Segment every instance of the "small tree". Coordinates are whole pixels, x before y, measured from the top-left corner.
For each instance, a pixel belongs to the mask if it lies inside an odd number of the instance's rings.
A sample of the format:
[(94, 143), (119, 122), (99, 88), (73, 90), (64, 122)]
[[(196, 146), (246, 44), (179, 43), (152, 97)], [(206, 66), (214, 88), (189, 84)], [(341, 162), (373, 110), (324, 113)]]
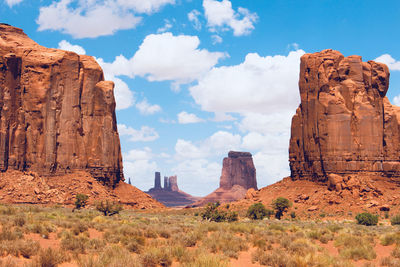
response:
[(355, 218), (356, 219), (358, 224), (363, 225), (369, 226), (376, 225), (377, 225), (378, 221), (378, 215), (374, 215), (366, 212), (358, 214), (357, 214)]
[(109, 201), (110, 200), (103, 200), (96, 203), (96, 209), (104, 214), (104, 216), (111, 216), (117, 214), (123, 209), (121, 205), (117, 203)]
[(219, 210), (220, 205), (219, 201), (215, 203), (208, 203), (201, 214), (201, 217), (205, 220), (217, 222), (222, 222), (226, 221), (230, 222), (238, 220), (238, 216), (237, 212), (233, 211), (227, 211)]
[(85, 207), (87, 205), (89, 196), (85, 194), (78, 194), (77, 193), (76, 198), (74, 205), (75, 203), (75, 209), (79, 209), (78, 210)]
[(283, 215), (283, 213), (287, 211), (291, 205), (290, 201), (287, 199), (283, 197), (279, 197), (272, 202), (272, 206), (275, 211), (275, 217), (280, 220)]
[(256, 203), (252, 205), (251, 205), (247, 211), (247, 217), (254, 220), (261, 220), (265, 217), (267, 217), (267, 210), (263, 204), (261, 203)]

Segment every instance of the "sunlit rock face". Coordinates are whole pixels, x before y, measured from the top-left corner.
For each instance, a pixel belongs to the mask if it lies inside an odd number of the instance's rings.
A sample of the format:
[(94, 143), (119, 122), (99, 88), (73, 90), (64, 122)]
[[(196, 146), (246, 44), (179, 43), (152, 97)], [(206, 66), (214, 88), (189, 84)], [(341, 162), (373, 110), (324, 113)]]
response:
[(354, 56), (344, 57), (340, 52), (332, 50), (325, 50), (318, 53), (302, 55), (301, 60), (299, 86), (301, 98), (301, 103), (292, 120), (290, 146), (289, 150), (291, 174), (292, 179), (297, 180), (327, 181), (330, 174), (344, 175), (359, 174), (370, 174), (391, 177), (400, 177), (400, 137), (399, 130), (400, 108), (396, 106), (392, 106), (386, 96), (389, 84), (389, 71), (386, 65), (372, 61), (362, 62), (361, 56)]
[(123, 179), (121, 151), (115, 113), (115, 101), (113, 91), (114, 86), (113, 82), (105, 81), (102, 69), (92, 57), (61, 50), (42, 47), (29, 38), (22, 30), (5, 24), (0, 24), (0, 170), (5, 171), (10, 169), (34, 171), (41, 175), (65, 174), (77, 170), (89, 171), (95, 178), (109, 185), (114, 186)]

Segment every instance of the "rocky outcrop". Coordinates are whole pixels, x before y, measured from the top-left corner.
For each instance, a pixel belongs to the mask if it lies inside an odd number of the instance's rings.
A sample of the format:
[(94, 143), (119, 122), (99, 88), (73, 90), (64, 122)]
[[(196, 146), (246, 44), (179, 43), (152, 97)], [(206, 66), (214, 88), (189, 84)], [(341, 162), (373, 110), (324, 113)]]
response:
[(292, 179), (328, 182), (331, 189), (336, 190), (357, 184), (362, 185), (354, 187), (359, 190), (370, 187), (359, 180), (364, 178), (351, 179), (354, 175), (394, 177), (400, 177), (400, 107), (392, 106), (386, 96), (389, 84), (389, 71), (386, 65), (372, 61), (362, 62), (361, 56), (354, 56), (344, 57), (339, 51), (325, 50), (318, 53), (303, 55), (301, 59), (299, 87), (301, 98), (301, 103), (292, 120), (290, 146), (289, 150), (291, 174)]
[(222, 174), (220, 180), (220, 188), (227, 189), (231, 189), (235, 185), (241, 186), (247, 190), (248, 189), (253, 188), (257, 190), (256, 171), (254, 166), (252, 157), (251, 153), (247, 152), (240, 152), (230, 151), (227, 157), (223, 159), (223, 165)]
[(75, 54), (76, 53), (42, 47), (33, 41), (20, 29), (8, 25), (0, 24), (0, 170), (4, 172), (11, 169), (23, 171), (27, 170), (34, 171), (41, 175), (60, 175), (79, 170), (89, 171), (91, 175), (101, 182), (114, 186), (123, 178), (121, 152), (115, 114), (115, 102), (113, 92), (114, 86), (113, 82), (104, 81), (103, 71), (93, 57)]
[(220, 187), (215, 191), (196, 202), (191, 206), (201, 206), (211, 202), (216, 202), (218, 201), (222, 203), (231, 202), (245, 197), (246, 193), (249, 189), (257, 190), (256, 171), (253, 163), (252, 154), (248, 152), (242, 152), (230, 151), (227, 158), (226, 156), (223, 160), (223, 164), (222, 173), (220, 179)]
[(198, 200), (199, 198), (190, 195), (180, 190), (179, 189), (177, 181), (177, 175), (168, 177), (166, 175), (164, 178), (164, 188), (157, 186), (157, 177), (160, 178), (160, 173), (156, 171), (155, 176), (155, 186), (146, 193), (153, 197), (155, 199), (163, 204), (168, 207), (186, 206), (191, 204)]

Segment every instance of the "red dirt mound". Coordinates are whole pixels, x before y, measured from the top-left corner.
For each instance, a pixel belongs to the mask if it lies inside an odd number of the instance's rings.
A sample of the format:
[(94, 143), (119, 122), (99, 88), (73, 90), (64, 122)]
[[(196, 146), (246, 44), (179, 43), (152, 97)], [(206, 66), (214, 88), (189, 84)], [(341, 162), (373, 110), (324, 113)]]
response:
[(88, 172), (80, 171), (60, 176), (42, 177), (33, 172), (23, 172), (12, 170), (0, 174), (0, 203), (9, 203), (20, 204), (24, 203), (35, 204), (62, 204), (69, 205), (74, 203), (76, 194), (81, 193), (89, 196), (89, 205), (99, 200), (107, 199), (119, 202), (132, 208), (141, 209), (146, 209), (163, 208), (164, 206), (152, 198), (135, 187), (122, 182), (118, 183), (115, 189), (105, 186), (100, 182), (91, 176)]

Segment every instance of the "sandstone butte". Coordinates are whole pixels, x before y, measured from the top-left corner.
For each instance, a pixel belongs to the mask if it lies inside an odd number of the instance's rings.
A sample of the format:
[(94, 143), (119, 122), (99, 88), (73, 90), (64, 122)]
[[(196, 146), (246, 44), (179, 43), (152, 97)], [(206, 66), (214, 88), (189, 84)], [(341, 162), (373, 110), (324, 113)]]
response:
[(289, 157), (291, 176), (258, 191), (252, 190), (247, 193), (246, 199), (252, 201), (262, 201), (269, 205), (274, 197), (284, 196), (293, 201), (299, 212), (303, 211), (341, 215), (354, 211), (368, 210), (372, 212), (377, 211), (399, 210), (400, 200), (400, 192), (398, 184), (400, 176), (400, 107), (391, 105), (386, 95), (389, 85), (389, 71), (386, 65), (372, 61), (363, 62), (360, 56), (344, 57), (339, 51), (325, 50), (318, 53), (303, 55), (301, 59), (299, 85), (301, 102), (292, 120)]
[(190, 195), (179, 189), (177, 180), (177, 176), (164, 177), (164, 187), (161, 187), (161, 181), (160, 172), (155, 172), (155, 178), (154, 187), (150, 189), (147, 193), (155, 199), (163, 204), (168, 207), (184, 207), (193, 203), (200, 199)]
[[(1, 183), (0, 201), (37, 203), (52, 202), (69, 202), (72, 195), (83, 191), (94, 194), (93, 198), (111, 197), (122, 202), (142, 207), (160, 207), (161, 205), (139, 190), (120, 181), (124, 181), (120, 145), (115, 112), (115, 102), (113, 93), (114, 83), (109, 81), (104, 81), (103, 71), (93, 57), (56, 49), (50, 49), (39, 45), (32, 40), (20, 29), (4, 24), (0, 24), (0, 158)], [(81, 182), (70, 184), (74, 173), (80, 176)], [(92, 192), (90, 187), (99, 189)]]
[(243, 198), (246, 194), (248, 189), (257, 190), (256, 171), (253, 163), (252, 154), (248, 152), (242, 152), (230, 151), (227, 158), (226, 156), (223, 160), (223, 164), (222, 173), (220, 179), (220, 187), (210, 194), (202, 198), (191, 206), (195, 207), (202, 206), (208, 203), (213, 202), (227, 203)]

